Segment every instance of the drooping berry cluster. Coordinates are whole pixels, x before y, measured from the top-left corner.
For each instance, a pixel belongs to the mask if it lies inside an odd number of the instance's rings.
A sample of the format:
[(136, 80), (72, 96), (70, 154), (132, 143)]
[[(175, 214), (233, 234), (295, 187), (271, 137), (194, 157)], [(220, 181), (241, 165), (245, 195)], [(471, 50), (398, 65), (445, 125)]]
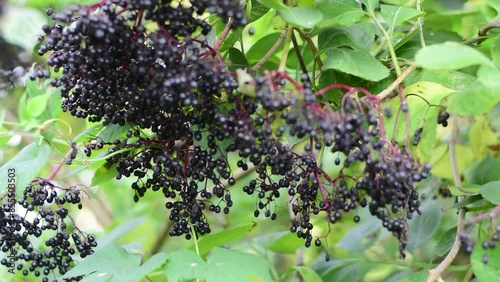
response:
[[(30, 183), (23, 192), (23, 196), (17, 203), (24, 208), (26, 212), (16, 213), (15, 201), (10, 200), (15, 198), (15, 195), (8, 195), (0, 209), (0, 247), (2, 252), (8, 254), (8, 258), (2, 260), (1, 264), (9, 268), (14, 268), (26, 275), (32, 273), (43, 281), (49, 281), (49, 277), (56, 277), (69, 271), (74, 265), (73, 255), (78, 254), (83, 258), (93, 253), (93, 248), (97, 246), (94, 236), (86, 234), (77, 229), (68, 214), (68, 209), (64, 206), (68, 204), (78, 205), (81, 209), (81, 191), (78, 187), (62, 188), (42, 178), (38, 178)], [(44, 246), (40, 247), (32, 244), (35, 238), (46, 238)]]
[[(254, 179), (243, 187), (243, 191), (258, 198), (256, 217), (262, 210), (267, 218), (276, 219), (274, 200), (284, 194), (290, 196), (296, 218), (290, 230), (305, 240), (305, 245), (321, 245), (321, 239), (313, 238), (311, 217), (320, 214), (333, 224), (346, 213), (365, 206), (400, 240), (400, 255), (404, 256), (407, 232), (406, 222), (420, 206), (414, 184), (427, 177), (430, 169), (417, 163), (406, 150), (386, 139), (381, 118), (380, 100), (365, 91), (347, 86), (334, 86), (346, 89), (340, 111), (335, 111), (315, 98), (326, 90), (314, 91), (306, 74), (297, 82), (282, 72), (271, 72), (251, 82), (255, 88), (255, 96), (237, 92), (238, 84), (224, 64), (218, 51), (196, 35), (207, 35), (211, 27), (198, 16), (207, 10), (219, 14), (223, 19), (232, 21), (231, 27), (246, 24), (240, 7), (233, 1), (190, 1), (190, 7), (167, 1), (146, 1), (104, 0), (93, 6), (81, 6), (63, 15), (50, 13), (56, 24), (45, 27), (40, 54), (51, 52), (47, 64), (63, 74), (52, 80), (52, 85), (60, 88), (63, 98), (63, 109), (75, 116), (104, 124), (127, 125), (131, 128), (126, 134), (108, 145), (108, 165), (117, 167), (117, 178), (133, 177), (134, 200), (138, 201), (148, 190), (161, 191), (167, 200), (166, 207), (174, 224), (171, 235), (187, 237), (211, 232), (204, 211), (228, 213), (233, 204), (228, 187), (236, 182), (232, 175), (227, 157), (229, 151), (238, 156), (237, 166), (243, 170), (255, 169)], [(343, 168), (339, 174), (330, 174), (321, 167), (322, 149), (340, 157), (334, 161)], [(101, 148), (105, 145), (96, 138), (89, 144), (101, 144), (84, 148), (88, 157), (94, 148)], [(303, 147), (288, 143), (290, 139), (301, 140)], [(76, 146), (72, 146), (69, 162), (76, 157)], [(357, 173), (347, 173), (353, 165), (361, 168)], [(156, 27), (148, 30), (146, 23), (154, 23)], [(408, 111), (408, 104), (403, 104), (403, 110)]]

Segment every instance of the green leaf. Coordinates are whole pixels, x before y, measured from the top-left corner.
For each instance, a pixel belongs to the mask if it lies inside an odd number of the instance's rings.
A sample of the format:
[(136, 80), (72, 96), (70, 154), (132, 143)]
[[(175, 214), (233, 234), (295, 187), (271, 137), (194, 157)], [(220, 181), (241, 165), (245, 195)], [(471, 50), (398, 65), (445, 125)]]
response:
[(227, 65), (228, 67), (231, 71), (235, 71), (238, 69), (243, 69), (248, 68), (249, 64), (243, 53), (239, 50), (233, 47), (231, 47), (228, 51), (228, 57), (229, 61)]
[[(418, 144), (416, 154), (420, 160), (425, 161), (429, 160), (436, 142), (437, 117), (439, 110), (437, 107), (430, 107), (428, 103), (435, 105), (439, 105), (443, 99), (455, 91), (433, 82), (425, 81), (420, 81), (405, 88), (405, 92), (407, 95), (407, 102), (409, 106), (410, 126), (409, 128), (411, 136), (419, 128), (423, 128), (420, 141)], [(400, 144), (404, 144), (406, 133), (406, 123), (398, 119), (392, 117), (384, 120), (384, 125), (387, 130), (386, 135), (393, 136), (395, 129), (395, 141)], [(386, 105), (393, 113), (397, 113), (400, 107), (400, 103), (399, 99), (393, 99)]]
[(0, 169), (0, 191), (4, 192), (7, 187), (7, 177), (9, 169), (14, 169), (15, 172), (17, 196), (22, 195), (25, 188), (39, 173), (46, 165), (49, 158), (50, 146), (46, 144), (39, 145), (34, 142), (25, 147), (13, 158), (3, 165)]
[(274, 9), (278, 11), (286, 9), (288, 9), (288, 8), (282, 1), (278, 0), (256, 0), (260, 3), (269, 8)]
[(308, 28), (312, 28), (318, 23), (322, 20), (323, 16), (321, 10), (315, 7), (293, 7), (286, 9), (278, 10), (278, 14), (280, 15), (283, 20), (292, 25), (297, 27)]
[(145, 216), (141, 216), (143, 217), (129, 219), (120, 225), (107, 232), (106, 234), (98, 239), (98, 244), (95, 250), (96, 251), (104, 247), (120, 238), (122, 236), (129, 232), (147, 219), (146, 218)]
[(409, 228), (409, 234), (407, 246), (408, 251), (414, 253), (416, 249), (426, 243), (428, 239), (432, 236), (439, 226), (441, 219), (442, 214), (441, 205), (438, 201), (428, 200), (420, 207), (422, 214), (420, 215), (415, 215), (415, 218), (408, 222)]
[(116, 165), (110, 166), (112, 167), (107, 167), (107, 163), (103, 162), (100, 167), (96, 170), (93, 177), (92, 178), (91, 186), (95, 186), (109, 181), (115, 179), (117, 173), (116, 169)]
[(298, 248), (302, 247), (304, 245), (304, 241), (298, 238), (297, 238), (296, 234), (291, 233), (287, 231), (283, 232), (280, 232), (278, 236), (273, 236), (276, 237), (269, 241), (272, 242), (269, 246), (268, 249), (275, 252), (279, 253), (290, 254), (294, 254)]
[[(477, 243), (474, 248), (470, 258), (474, 274), (479, 281), (500, 281), (500, 248), (489, 249), (485, 250), (480, 243)], [(483, 262), (483, 258), (486, 254), (488, 260), (486, 264)]]
[[(491, 51), (490, 49), (492, 59), (496, 66), (500, 68), (500, 35), (497, 35), (494, 40), (491, 46)], [(500, 2), (496, 2), (499, 3), (500, 3)]]
[(220, 282), (243, 281), (248, 281), (252, 279), (260, 279), (266, 281), (272, 281), (266, 261), (262, 258), (236, 251), (222, 248), (216, 248), (208, 255), (207, 262), (204, 262), (195, 252), (187, 250), (180, 250), (169, 254), (169, 258), (164, 268), (165, 275), (169, 281), (179, 281), (190, 280), (198, 278), (204, 278), (206, 282)]
[(490, 155), (485, 159), (478, 164), (473, 170), (470, 177), (469, 182), (476, 184), (483, 185), (490, 182), (500, 180), (500, 174), (498, 173), (500, 170), (500, 159), (494, 157)]
[(493, 181), (485, 184), (481, 186), (481, 194), (485, 199), (494, 204), (499, 205), (500, 205), (500, 181)]
[(292, 268), (297, 271), (303, 279), (303, 281), (312, 282), (321, 282), (323, 281), (321, 277), (312, 269), (310, 267), (304, 266), (296, 266)]
[(348, 231), (337, 244), (338, 247), (348, 251), (362, 253), (376, 242), (377, 236), (376, 236), (378, 232), (381, 228), (379, 220), (370, 220), (356, 226)]
[(426, 268), (425, 270), (421, 270), (410, 274), (402, 278), (399, 282), (423, 282), (427, 281), (428, 275), (428, 271)]
[(63, 279), (89, 274), (83, 281), (139, 281), (149, 273), (163, 265), (167, 259), (166, 253), (159, 253), (150, 258), (147, 262), (141, 265), (141, 256), (129, 254), (124, 248), (116, 244), (109, 244), (108, 246), (96, 252), (92, 255), (83, 260), (63, 276)]
[(462, 208), (474, 203), (476, 203), (484, 199), (479, 195), (473, 195), (475, 196), (471, 196), (467, 197), (461, 201), (453, 205), (451, 208), (456, 209)]
[(367, 9), (371, 11), (374, 11), (377, 7), (379, 3), (379, 0), (362, 0), (361, 2), (366, 5)]
[(368, 53), (357, 50), (352, 50), (344, 48), (338, 48), (338, 49), (326, 51), (327, 59), (323, 67), (323, 70), (334, 69), (371, 81), (377, 81), (381, 80), (389, 75), (389, 69)]
[[(280, 36), (280, 33), (273, 33), (265, 36), (254, 43), (246, 53), (246, 57), (249, 63), (253, 65), (254, 64), (258, 62), (272, 47), (276, 42)], [(282, 43), (281, 43), (280, 47), (284, 44)], [(277, 48), (278, 51), (281, 48)]]
[(466, 196), (477, 195), (480, 193), (481, 185), (475, 184), (465, 184), (460, 187), (451, 186), (450, 189), (450, 193), (454, 196)]
[(250, 23), (255, 21), (259, 19), (267, 13), (270, 9), (270, 8), (255, 0), (251, 0), (251, 8), (250, 15), (248, 18), (248, 22)]
[(449, 70), (456, 70), (475, 65), (485, 65), (494, 66), (488, 58), (480, 52), (469, 46), (454, 42), (447, 42), (445, 43), (432, 45), (424, 47), (416, 53), (415, 60), (416, 65), (429, 69), (434, 69), (438, 70), (442, 69)]
[[(447, 144), (440, 144), (433, 149), (433, 153), (430, 157), (429, 163), (432, 165), (431, 173), (436, 176), (447, 179), (452, 180), (453, 176), (450, 166), (450, 157)], [(461, 153), (457, 153), (456, 158), (458, 169), (460, 174), (465, 172), (465, 171), (474, 160), (474, 156), (470, 147), (462, 144), (456, 144), (456, 151)]]
[[(354, 262), (351, 260), (346, 260), (339, 259), (335, 260), (331, 260), (330, 262), (320, 265), (320, 267), (312, 267), (321, 277), (324, 281), (347, 282), (358, 281), (362, 281), (365, 275), (369, 269), (372, 269), (373, 265), (366, 263)], [(355, 255), (354, 258), (358, 258)], [(353, 258), (352, 256), (349, 258)]]
[(164, 268), (165, 277), (170, 281), (182, 281), (191, 280), (199, 278), (203, 278), (205, 273), (206, 265), (205, 261), (193, 251), (187, 250), (179, 250), (172, 253), (168, 254), (168, 259), (166, 264)]
[[(478, 76), (479, 81), (485, 85), (486, 87), (490, 88), (494, 91), (500, 91), (500, 70), (494, 66), (486, 65), (482, 65), (479, 69), (477, 74)], [(500, 97), (500, 94), (496, 96)]]
[(348, 47), (351, 49), (369, 52), (373, 44), (375, 28), (371, 23), (358, 23), (348, 27), (336, 28), (331, 27), (322, 29), (321, 30), (318, 36), (318, 52), (321, 53), (326, 50), (341, 47)]
[(128, 123), (122, 126), (121, 125), (113, 124), (108, 124), (98, 135), (103, 142), (112, 142), (116, 140), (118, 138), (126, 133), (131, 127)]
[(40, 34), (44, 34), (41, 28), (47, 22), (46, 18), (40, 10), (29, 8), (23, 8), (22, 6), (14, 5), (7, 5), (8, 11), (5, 11), (2, 19), (2, 23), (0, 26), (0, 31), (5, 41), (23, 48), (31, 53), (37, 43), (36, 39)]
[(34, 118), (39, 116), (46, 111), (46, 107), (48, 103), (48, 101), (50, 97), (48, 94), (42, 94), (44, 95), (40, 95), (29, 98), (27, 102), (26, 109), (26, 110), (29, 115), (29, 119)]
[[(449, 252), (449, 251), (453, 245), (454, 242), (456, 237), (456, 231), (457, 227), (456, 226), (449, 229), (440, 236), (436, 245), (435, 255), (440, 256), (444, 255)], [(466, 226), (465, 224), (465, 229), (464, 233), (467, 233), (471, 231), (474, 226), (473, 224), (467, 224)]]
[(221, 53), (233, 47), (236, 42), (240, 40), (242, 36), (243, 29), (244, 28), (240, 27), (239, 28), (231, 30), (223, 42), (219, 50)]
[(490, 126), (489, 121), (485, 116), (477, 116), (474, 125), (470, 129), (468, 135), (472, 150), (477, 159), (483, 160), (489, 151), (489, 146), (497, 144), (497, 137), (495, 133)]
[(209, 255), (207, 261), (208, 266), (204, 277), (207, 282), (221, 282), (225, 281), (229, 282), (234, 281), (248, 281), (257, 278), (266, 281), (272, 281), (268, 265), (266, 261), (262, 257), (258, 257), (250, 254), (222, 248), (215, 248)]
[(500, 13), (500, 2), (496, 0), (485, 0), (486, 4), (490, 6), (498, 12)]
[[(202, 237), (198, 240), (199, 250), (199, 255), (203, 256), (211, 250), (216, 247), (222, 246), (225, 244), (240, 238), (248, 234), (257, 224), (254, 222), (250, 222), (252, 223), (224, 230), (216, 233), (212, 233)], [(190, 250), (194, 250), (196, 249), (195, 245), (191, 245)]]
[(322, 20), (318, 23), (318, 27), (337, 26), (350, 26), (359, 21), (364, 15), (364, 13), (358, 4), (354, 1), (348, 0), (322, 0), (317, 3), (318, 10), (319, 9), (323, 15)]
[(497, 89), (492, 89), (486, 86), (478, 80), (475, 81), (467, 87), (449, 98), (447, 108), (449, 112), (459, 115), (478, 115), (490, 112), (500, 101), (500, 96)]
[(395, 27), (400, 25), (406, 21), (416, 18), (425, 14), (413, 8), (409, 8), (400, 6), (386, 5), (381, 5), (381, 13), (386, 22), (390, 26), (391, 34)]

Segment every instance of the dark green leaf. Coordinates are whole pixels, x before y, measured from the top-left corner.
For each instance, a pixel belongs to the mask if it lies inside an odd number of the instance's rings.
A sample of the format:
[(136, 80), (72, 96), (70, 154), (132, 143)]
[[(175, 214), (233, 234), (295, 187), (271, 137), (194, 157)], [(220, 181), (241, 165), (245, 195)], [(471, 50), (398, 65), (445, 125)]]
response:
[(313, 7), (292, 7), (287, 9), (278, 10), (278, 14), (280, 15), (283, 20), (292, 25), (297, 27), (308, 28), (312, 28), (323, 19), (323, 15), (319, 8)]
[(255, 0), (251, 0), (251, 10), (250, 15), (248, 18), (249, 23), (253, 22), (257, 20), (267, 13), (270, 9), (270, 8)]
[(359, 77), (372, 81), (377, 81), (381, 80), (389, 75), (389, 69), (372, 56), (370, 54), (360, 51), (343, 48), (339, 48), (337, 49), (327, 51), (327, 59), (323, 67), (323, 70), (330, 69), (335, 69)]
[(483, 200), (482, 196), (478, 195), (473, 195), (475, 196), (470, 196), (455, 204), (450, 208), (455, 209), (457, 209), (462, 208), (477, 202)]
[(228, 59), (229, 57), (228, 68), (232, 71), (236, 71), (236, 69), (243, 69), (247, 68), (249, 64), (245, 56), (241, 51), (233, 47), (228, 50)]
[(438, 201), (428, 200), (420, 207), (422, 214), (420, 215), (414, 215), (414, 218), (408, 222), (409, 228), (409, 236), (407, 246), (408, 251), (414, 253), (416, 249), (426, 242), (432, 236), (439, 226), (441, 220), (442, 212), (441, 205)]
[(492, 181), (482, 185), (481, 190), (481, 194), (485, 199), (494, 204), (499, 205), (500, 205), (500, 181)]
[(98, 135), (98, 137), (104, 142), (112, 142), (114, 141), (121, 136), (125, 135), (125, 133), (132, 127), (128, 124), (124, 124), (126, 125), (122, 126), (115, 124), (108, 124)]
[(243, 29), (244, 28), (240, 27), (239, 28), (231, 30), (227, 36), (224, 40), (219, 50), (220, 53), (224, 52), (229, 49), (233, 47), (235, 43), (239, 41), (240, 40), (242, 36)]
[[(273, 34), (269, 34), (255, 42), (246, 53), (246, 57), (250, 64), (254, 64), (258, 62), (272, 47), (276, 42), (278, 39), (280, 35), (280, 33), (271, 33)], [(280, 47), (281, 47), (283, 43), (281, 43)], [(278, 51), (281, 48), (277, 48)]]

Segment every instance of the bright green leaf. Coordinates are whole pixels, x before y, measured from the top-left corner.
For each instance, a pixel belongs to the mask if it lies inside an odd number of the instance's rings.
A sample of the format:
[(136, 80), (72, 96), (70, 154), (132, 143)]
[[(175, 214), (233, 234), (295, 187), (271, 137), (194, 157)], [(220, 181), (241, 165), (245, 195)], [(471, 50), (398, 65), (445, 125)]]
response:
[(481, 194), (485, 199), (494, 204), (499, 205), (500, 205), (500, 181), (494, 181), (484, 184), (481, 188)]
[(322, 27), (333, 26), (350, 26), (357, 22), (364, 16), (364, 12), (356, 2), (351, 0), (322, 0), (317, 3), (317, 6), (320, 10), (323, 15), (323, 18), (319, 24), (318, 22), (318, 26)]
[(428, 239), (432, 236), (439, 226), (441, 219), (442, 214), (441, 205), (438, 201), (428, 200), (420, 207), (422, 214), (420, 215), (416, 215), (409, 223), (409, 234), (407, 246), (408, 251), (414, 253), (416, 249), (426, 243)]
[(486, 3), (498, 12), (500, 13), (500, 2), (496, 0), (485, 0)]
[(96, 251), (104, 247), (120, 238), (122, 236), (129, 232), (140, 224), (144, 222), (147, 218), (144, 216), (140, 216), (142, 217), (129, 219), (123, 223), (109, 231), (108, 232), (107, 234), (103, 236), (98, 239), (98, 244), (95, 250)]
[(287, 231), (285, 232), (280, 232), (278, 236), (272, 239), (270, 246), (268, 247), (269, 249), (270, 250), (278, 253), (293, 254), (297, 251), (296, 250), (304, 245), (304, 241), (301, 239), (297, 238), (296, 234), (291, 233)]
[(369, 54), (361, 51), (342, 48), (327, 51), (327, 58), (322, 70), (333, 69), (372, 81), (377, 81), (381, 80), (389, 75), (389, 69), (372, 56)]
[(284, 1), (276, 0), (256, 0), (260, 3), (269, 8), (277, 10), (277, 11), (285, 9), (289, 9), (288, 8), (283, 2)]
[(420, 16), (424, 13), (413, 8), (409, 8), (400, 6), (386, 5), (381, 5), (381, 13), (387, 24), (388, 24), (391, 31), (394, 30), (395, 27), (400, 25), (406, 21), (411, 20)]
[[(452, 180), (453, 176), (450, 165), (450, 158), (447, 144), (441, 144), (436, 146), (431, 157), (429, 162), (432, 166), (431, 173), (439, 177), (448, 179)], [(474, 159), (474, 156), (470, 147), (462, 144), (457, 144), (456, 151), (461, 153), (456, 155), (456, 159), (459, 173), (463, 173), (467, 169)]]
[[(219, 232), (206, 235), (202, 237), (198, 240), (199, 252), (200, 255), (203, 256), (211, 250), (216, 247), (222, 246), (225, 244), (240, 238), (246, 235), (251, 232), (256, 225), (255, 221), (245, 225), (223, 230)], [(190, 247), (191, 251), (196, 249), (194, 245)]]
[(7, 190), (7, 177), (9, 169), (15, 169), (17, 195), (21, 195), (25, 188), (39, 173), (46, 165), (49, 159), (50, 147), (46, 144), (39, 145), (34, 142), (25, 147), (13, 158), (3, 165), (0, 169), (0, 187), (1, 191)]
[(440, 69), (451, 70), (456, 70), (475, 65), (488, 65), (493, 66), (490, 60), (483, 54), (472, 47), (455, 42), (447, 42), (445, 43), (432, 45), (424, 47), (416, 53), (415, 60), (415, 64), (424, 68), (440, 70)]
[[(487, 281), (496, 282), (500, 281), (500, 248), (489, 249), (485, 250), (480, 243), (477, 243), (474, 248), (470, 258), (474, 274), (479, 281)], [(486, 254), (487, 258), (487, 263), (483, 263), (483, 258)]]
[(450, 189), (450, 193), (454, 196), (467, 196), (476, 195), (480, 193), (481, 185), (475, 184), (465, 184), (460, 187), (451, 186)]
[(39, 95), (34, 97), (29, 98), (27, 102), (26, 109), (27, 113), (29, 113), (31, 119), (39, 116), (43, 113), (45, 112), (48, 101), (50, 97), (47, 93), (43, 95)]
[(284, 21), (294, 26), (305, 28), (312, 28), (323, 19), (323, 15), (319, 9), (314, 7), (293, 7), (288, 9), (278, 10), (278, 13)]

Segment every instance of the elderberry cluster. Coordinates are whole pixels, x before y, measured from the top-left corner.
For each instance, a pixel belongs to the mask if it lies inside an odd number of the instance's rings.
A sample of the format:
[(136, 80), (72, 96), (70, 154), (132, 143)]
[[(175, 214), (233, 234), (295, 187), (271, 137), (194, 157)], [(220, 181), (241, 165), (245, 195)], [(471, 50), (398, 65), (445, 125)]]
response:
[[(64, 205), (69, 204), (78, 205), (81, 209), (80, 196), (81, 190), (76, 187), (64, 188), (57, 187), (53, 183), (42, 178), (38, 178), (30, 183), (23, 192), (23, 197), (16, 203), (24, 208), (27, 212), (23, 214), (16, 213), (15, 201), (11, 201), (16, 195), (9, 195), (0, 208), (0, 247), (2, 252), (8, 254), (8, 258), (2, 259), (1, 264), (9, 268), (14, 268), (26, 275), (32, 273), (43, 281), (49, 281), (49, 277), (55, 277), (63, 275), (71, 269), (75, 263), (72, 256), (78, 254), (83, 258), (93, 253), (93, 248), (97, 246), (94, 236), (85, 234), (77, 229), (68, 215), (68, 210)], [(35, 238), (46, 238), (42, 247), (34, 246)], [(32, 212), (36, 216), (32, 218), (28, 217)], [(78, 277), (71, 280), (75, 281), (82, 279)]]

